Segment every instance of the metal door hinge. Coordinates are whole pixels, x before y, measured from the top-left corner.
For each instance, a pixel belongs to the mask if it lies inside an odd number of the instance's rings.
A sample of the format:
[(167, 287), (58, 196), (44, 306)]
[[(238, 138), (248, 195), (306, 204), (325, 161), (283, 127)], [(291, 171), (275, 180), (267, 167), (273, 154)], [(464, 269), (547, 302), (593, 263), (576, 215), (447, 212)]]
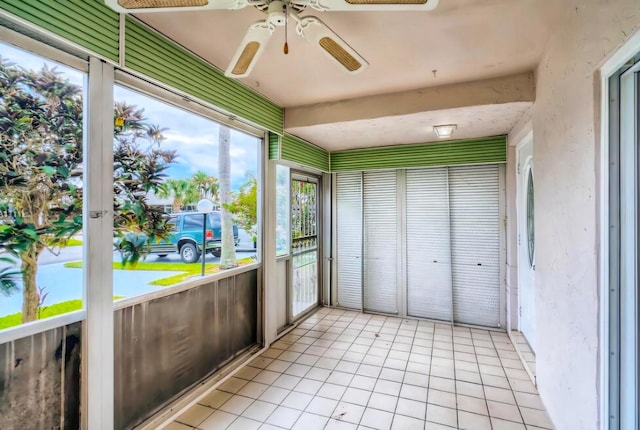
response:
[(517, 174), (520, 174), (521, 172), (521, 167), (519, 162), (517, 165)]

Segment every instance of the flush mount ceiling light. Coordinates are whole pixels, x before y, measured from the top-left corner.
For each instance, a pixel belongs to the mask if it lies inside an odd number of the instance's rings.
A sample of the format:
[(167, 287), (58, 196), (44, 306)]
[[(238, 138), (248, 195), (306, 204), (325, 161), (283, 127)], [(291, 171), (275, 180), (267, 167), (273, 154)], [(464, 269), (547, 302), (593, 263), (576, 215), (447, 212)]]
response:
[[(277, 27), (285, 27), (290, 17), (296, 28), (296, 33), (324, 53), (328, 59), (350, 74), (358, 73), (368, 68), (368, 63), (345, 41), (319, 19), (312, 16), (297, 16), (308, 8), (323, 12), (328, 11), (430, 11), (436, 7), (440, 0), (105, 0), (106, 4), (117, 11), (123, 13), (168, 12), (209, 9), (241, 9), (247, 7), (254, 7), (267, 14), (266, 19), (250, 26), (225, 73), (230, 78), (244, 78), (250, 74), (269, 40)], [(285, 37), (284, 54), (289, 53)]]
[(450, 138), (455, 130), (456, 130), (457, 126), (456, 124), (447, 124), (445, 125), (439, 125), (433, 126), (433, 129), (436, 135), (440, 138)]

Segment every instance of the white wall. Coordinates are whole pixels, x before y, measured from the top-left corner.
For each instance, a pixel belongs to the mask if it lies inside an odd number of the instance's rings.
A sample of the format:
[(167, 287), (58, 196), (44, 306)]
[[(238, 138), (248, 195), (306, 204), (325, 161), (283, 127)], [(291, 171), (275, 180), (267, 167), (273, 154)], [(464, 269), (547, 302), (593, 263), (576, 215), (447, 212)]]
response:
[(536, 263), (537, 369), (539, 390), (551, 418), (558, 430), (596, 429), (598, 425), (598, 355), (597, 214), (596, 177), (598, 147), (597, 124), (599, 120), (598, 78), (595, 73), (604, 58), (609, 55), (640, 26), (640, 2), (636, 0), (574, 0), (566, 2), (565, 15), (552, 34), (545, 54), (537, 69), (536, 101), (532, 111), (536, 173)]

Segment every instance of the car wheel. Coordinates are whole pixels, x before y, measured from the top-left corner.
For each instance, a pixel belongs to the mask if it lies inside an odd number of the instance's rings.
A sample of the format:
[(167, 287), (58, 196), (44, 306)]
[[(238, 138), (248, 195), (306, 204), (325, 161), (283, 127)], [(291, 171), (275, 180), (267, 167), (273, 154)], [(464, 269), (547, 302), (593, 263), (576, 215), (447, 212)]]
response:
[(221, 255), (221, 249), (215, 249), (217, 250), (213, 250), (212, 253), (214, 256), (215, 257), (219, 258)]
[(181, 258), (184, 263), (194, 263), (199, 260), (200, 254), (197, 248), (193, 243), (187, 242), (182, 246), (180, 250), (180, 254)]

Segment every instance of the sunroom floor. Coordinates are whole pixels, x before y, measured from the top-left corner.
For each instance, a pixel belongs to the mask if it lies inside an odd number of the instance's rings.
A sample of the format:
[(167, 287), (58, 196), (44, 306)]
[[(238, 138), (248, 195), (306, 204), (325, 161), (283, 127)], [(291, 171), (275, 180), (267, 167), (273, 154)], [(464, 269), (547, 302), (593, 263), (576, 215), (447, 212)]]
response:
[(516, 430), (553, 429), (535, 387), (524, 369), (506, 333), (333, 309), (322, 308), (307, 319), (168, 426), (167, 430), (262, 429), (439, 429)]

